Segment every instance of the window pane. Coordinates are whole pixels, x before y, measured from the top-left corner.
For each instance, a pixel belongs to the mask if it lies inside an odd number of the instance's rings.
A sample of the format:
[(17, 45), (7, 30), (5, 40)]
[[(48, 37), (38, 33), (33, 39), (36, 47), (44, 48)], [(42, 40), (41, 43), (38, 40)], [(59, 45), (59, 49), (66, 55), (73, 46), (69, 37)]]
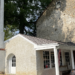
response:
[(55, 67), (54, 55), (54, 52), (51, 52), (51, 61), (52, 67)]
[(16, 57), (14, 55), (12, 58), (12, 67), (15, 67), (16, 65)]
[(44, 63), (44, 68), (50, 68), (50, 64), (49, 55), (49, 51), (43, 51), (43, 55)]
[(69, 64), (70, 66), (70, 59), (69, 52), (65, 52), (65, 59), (67, 66)]
[(12, 63), (12, 67), (15, 67), (16, 65), (16, 63)]

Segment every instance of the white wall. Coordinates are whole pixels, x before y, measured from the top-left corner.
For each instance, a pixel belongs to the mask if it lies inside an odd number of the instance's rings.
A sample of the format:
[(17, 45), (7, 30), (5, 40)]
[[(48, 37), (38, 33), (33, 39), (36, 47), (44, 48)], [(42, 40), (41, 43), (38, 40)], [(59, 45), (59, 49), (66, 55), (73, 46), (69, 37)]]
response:
[(4, 0), (0, 0), (0, 48), (4, 48), (4, 42), (3, 44), (4, 38), (4, 34), (3, 30), (4, 24)]
[(14, 54), (16, 57), (16, 75), (36, 75), (36, 52), (33, 45), (27, 41), (22, 38), (18, 36), (18, 37), (15, 38), (6, 43), (5, 47), (6, 51), (6, 55), (5, 60), (6, 64), (5, 62), (5, 74), (9, 73), (8, 70), (8, 62), (7, 64), (8, 60), (8, 56), (9, 58), (11, 54)]
[[(4, 24), (4, 0), (0, 0), (0, 49), (4, 49), (4, 34), (3, 30)], [(4, 72), (5, 70), (5, 51), (4, 50), (0, 50), (0, 72)]]
[(5, 70), (5, 51), (1, 50), (0, 51), (0, 72), (4, 72)]
[(55, 75), (55, 68), (52, 68), (44, 69), (43, 56), (43, 51), (37, 51), (36, 53), (37, 65), (37, 75)]

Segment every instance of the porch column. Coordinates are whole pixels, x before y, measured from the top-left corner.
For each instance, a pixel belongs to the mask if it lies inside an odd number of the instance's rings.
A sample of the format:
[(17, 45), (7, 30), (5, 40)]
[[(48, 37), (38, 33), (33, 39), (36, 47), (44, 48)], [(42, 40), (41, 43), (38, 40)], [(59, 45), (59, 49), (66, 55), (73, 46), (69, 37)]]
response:
[(72, 63), (71, 61), (72, 65), (72, 69), (74, 69), (74, 61), (73, 50), (71, 50), (71, 59)]
[(54, 50), (54, 54), (55, 60), (55, 67), (56, 75), (59, 75), (59, 69), (58, 58), (57, 48), (55, 46)]

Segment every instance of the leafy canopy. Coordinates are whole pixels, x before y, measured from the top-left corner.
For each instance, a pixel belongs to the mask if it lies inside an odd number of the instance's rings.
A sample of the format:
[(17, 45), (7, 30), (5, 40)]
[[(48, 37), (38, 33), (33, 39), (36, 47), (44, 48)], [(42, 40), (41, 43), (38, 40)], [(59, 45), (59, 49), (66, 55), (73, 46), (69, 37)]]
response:
[[(12, 30), (16, 29), (19, 29), (19, 32), (23, 34), (26, 34), (35, 36), (36, 34), (36, 24), (35, 26), (36, 21), (43, 11), (49, 4), (52, 0), (5, 0), (5, 8), (4, 12), (5, 14), (4, 19), (5, 17), (4, 22), (4, 24), (5, 28), (10, 27), (7, 25), (9, 25), (14, 29)], [(8, 36), (10, 35), (6, 33)], [(10, 30), (9, 30), (9, 31), (13, 32)], [(7, 37), (6, 35), (5, 37)]]

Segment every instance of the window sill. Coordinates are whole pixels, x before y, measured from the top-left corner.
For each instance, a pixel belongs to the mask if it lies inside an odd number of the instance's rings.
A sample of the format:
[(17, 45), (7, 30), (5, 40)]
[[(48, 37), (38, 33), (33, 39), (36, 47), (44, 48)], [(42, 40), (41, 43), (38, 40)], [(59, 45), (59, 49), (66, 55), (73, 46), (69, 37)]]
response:
[(44, 70), (56, 69), (55, 68), (55, 67), (51, 68), (45, 68)]
[(67, 67), (67, 65), (63, 65), (65, 66), (60, 66), (60, 68), (63, 67)]

